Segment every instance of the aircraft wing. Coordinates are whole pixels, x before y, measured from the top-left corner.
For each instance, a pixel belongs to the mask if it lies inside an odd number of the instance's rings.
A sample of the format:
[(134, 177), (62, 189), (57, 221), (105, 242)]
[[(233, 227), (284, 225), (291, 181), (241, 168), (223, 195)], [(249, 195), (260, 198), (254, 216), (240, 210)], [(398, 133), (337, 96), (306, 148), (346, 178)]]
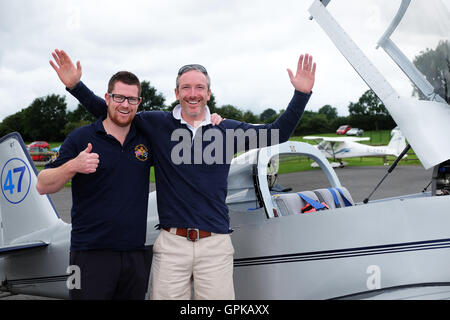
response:
[(16, 253), (20, 251), (22, 251), (39, 248), (46, 247), (50, 244), (43, 241), (36, 241), (34, 242), (28, 242), (13, 244), (15, 245), (0, 246), (0, 257), (11, 254)]
[(316, 136), (304, 136), (303, 139), (308, 140), (324, 140), (322, 139), (326, 137)]
[(370, 140), (370, 137), (331, 137), (311, 136), (306, 136), (302, 138), (306, 140), (317, 140), (333, 142), (351, 142), (366, 141)]

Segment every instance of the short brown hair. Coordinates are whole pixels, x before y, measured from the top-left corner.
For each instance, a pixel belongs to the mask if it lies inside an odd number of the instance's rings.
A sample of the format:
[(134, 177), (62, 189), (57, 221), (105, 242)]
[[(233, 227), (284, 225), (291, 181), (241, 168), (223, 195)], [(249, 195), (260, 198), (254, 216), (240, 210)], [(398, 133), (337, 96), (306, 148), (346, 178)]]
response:
[(136, 85), (138, 88), (138, 94), (140, 97), (141, 91), (141, 85), (139, 80), (137, 76), (134, 74), (130, 72), (126, 71), (119, 71), (110, 78), (108, 85), (108, 93), (112, 93), (113, 90), (116, 82), (122, 82), (128, 85)]

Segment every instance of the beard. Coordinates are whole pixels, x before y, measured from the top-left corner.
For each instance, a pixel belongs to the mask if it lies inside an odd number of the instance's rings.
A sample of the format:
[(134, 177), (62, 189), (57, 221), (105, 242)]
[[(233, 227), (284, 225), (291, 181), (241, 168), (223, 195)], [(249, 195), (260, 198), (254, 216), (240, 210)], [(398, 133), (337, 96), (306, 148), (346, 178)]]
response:
[(195, 112), (191, 112), (190, 110), (186, 109), (182, 110), (186, 113), (186, 115), (192, 118), (195, 118), (201, 115), (203, 109), (199, 109), (199, 110)]
[(121, 117), (119, 111), (117, 110), (110, 110), (113, 108), (108, 107), (108, 113), (107, 111), (108, 117), (115, 125), (116, 125), (120, 127), (125, 127), (130, 125), (134, 118), (134, 115), (129, 114), (129, 116), (125, 119)]

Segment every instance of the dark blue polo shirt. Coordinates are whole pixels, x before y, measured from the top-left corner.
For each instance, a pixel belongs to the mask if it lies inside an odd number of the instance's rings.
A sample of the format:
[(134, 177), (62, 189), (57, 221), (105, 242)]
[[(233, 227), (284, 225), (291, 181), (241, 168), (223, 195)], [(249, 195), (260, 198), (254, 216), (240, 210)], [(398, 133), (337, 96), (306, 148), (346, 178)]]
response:
[[(155, 111), (138, 113), (133, 121), (136, 127), (150, 140), (155, 161), (155, 174), (157, 193), (157, 203), (160, 226), (165, 227), (197, 228), (202, 230), (225, 234), (230, 232), (228, 209), (226, 199), (228, 187), (227, 180), (230, 167), (230, 162), (223, 158), (221, 162), (207, 163), (202, 156), (199, 163), (194, 163), (194, 153), (202, 155), (213, 145), (217, 147), (217, 152), (222, 151), (222, 156), (226, 156), (229, 146), (233, 153), (276, 143), (270, 139), (272, 132), (278, 131), (280, 143), (287, 141), (297, 126), (311, 95), (294, 90), (294, 94), (285, 112), (271, 124), (261, 125), (254, 125), (232, 120), (225, 120), (216, 126), (209, 125), (199, 128), (195, 135), (200, 137), (200, 143), (186, 149), (186, 153), (191, 153), (190, 161), (181, 163), (175, 162), (173, 152), (179, 145), (181, 138), (174, 138), (173, 133), (181, 130), (188, 133), (189, 142), (192, 137), (189, 129), (169, 112)], [(70, 92), (95, 116), (105, 115), (107, 110), (106, 102), (96, 95), (81, 82)], [(241, 131), (243, 133), (252, 131), (259, 133), (266, 129), (268, 140), (264, 143), (257, 138), (256, 144), (249, 143), (252, 138), (245, 139), (245, 144), (240, 145), (237, 138), (227, 139), (227, 132)], [(214, 139), (201, 139), (206, 131), (213, 133)], [(177, 150), (175, 157), (180, 154)]]
[(72, 180), (72, 196), (73, 204), (71, 212), (72, 227), (71, 240), (71, 250), (107, 249), (118, 250), (132, 250), (144, 248), (146, 237), (146, 227), (149, 186), (149, 170), (153, 160), (150, 154), (150, 146), (147, 139), (137, 131), (133, 123), (123, 145), (112, 136), (106, 133), (100, 118), (97, 122), (77, 129), (69, 134), (60, 149), (60, 154), (56, 160), (48, 164), (45, 168), (52, 168), (57, 167), (74, 158), (87, 147), (89, 141), (93, 147), (92, 152), (99, 154), (99, 166), (96, 172), (91, 174), (76, 174)]

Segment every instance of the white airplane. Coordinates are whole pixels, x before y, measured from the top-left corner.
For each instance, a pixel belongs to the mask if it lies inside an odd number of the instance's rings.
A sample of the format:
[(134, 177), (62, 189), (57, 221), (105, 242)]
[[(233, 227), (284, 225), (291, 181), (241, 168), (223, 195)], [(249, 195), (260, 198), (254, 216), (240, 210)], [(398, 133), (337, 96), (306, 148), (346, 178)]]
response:
[[(344, 158), (361, 157), (384, 157), (388, 155), (398, 157), (405, 148), (406, 146), (406, 139), (398, 128), (394, 128), (391, 132), (391, 138), (387, 146), (373, 146), (357, 142), (359, 141), (367, 141), (371, 139), (368, 137), (332, 137), (308, 136), (302, 137), (306, 140), (313, 140), (317, 143), (316, 147), (328, 158), (340, 161), (331, 163), (332, 167), (342, 167), (347, 164), (341, 160)], [(311, 166), (318, 166), (314, 162)]]
[[(235, 250), (234, 265), (234, 282), (237, 299), (311, 299), (352, 298), (397, 299), (411, 297), (411, 289), (416, 299), (432, 297), (449, 298), (450, 286), (450, 214), (450, 145), (447, 140), (450, 117), (450, 106), (441, 100), (425, 101), (401, 97), (390, 85), (383, 75), (360, 50), (320, 1), (315, 0), (308, 11), (322, 28), (349, 62), (383, 102), (408, 139), (425, 169), (430, 169), (431, 191), (361, 203), (354, 203), (351, 194), (340, 182), (324, 155), (310, 144), (290, 141), (280, 145), (250, 151), (234, 159), (229, 172), (227, 201)], [(35, 189), (36, 170), (19, 133), (12, 133), (0, 138), (0, 258), (0, 290), (11, 292), (61, 298), (68, 298), (68, 288), (76, 283), (77, 270), (68, 265), (71, 226), (60, 219), (48, 196), (39, 195)], [(317, 162), (328, 181), (322, 188), (307, 188), (299, 193), (272, 191), (268, 181), (268, 167), (274, 159), (283, 156), (308, 156)], [(153, 228), (158, 222), (156, 203), (156, 192), (151, 192), (149, 199), (148, 223), (146, 245), (151, 248), (159, 232)], [(404, 1), (388, 30), (392, 33), (409, 4)], [(414, 74), (408, 73), (408, 77), (422, 89), (427, 90), (419, 82)], [(308, 206), (313, 210), (306, 214), (301, 212)], [(409, 61), (400, 59), (400, 63), (408, 65)], [(390, 48), (384, 40), (381, 45)]]

